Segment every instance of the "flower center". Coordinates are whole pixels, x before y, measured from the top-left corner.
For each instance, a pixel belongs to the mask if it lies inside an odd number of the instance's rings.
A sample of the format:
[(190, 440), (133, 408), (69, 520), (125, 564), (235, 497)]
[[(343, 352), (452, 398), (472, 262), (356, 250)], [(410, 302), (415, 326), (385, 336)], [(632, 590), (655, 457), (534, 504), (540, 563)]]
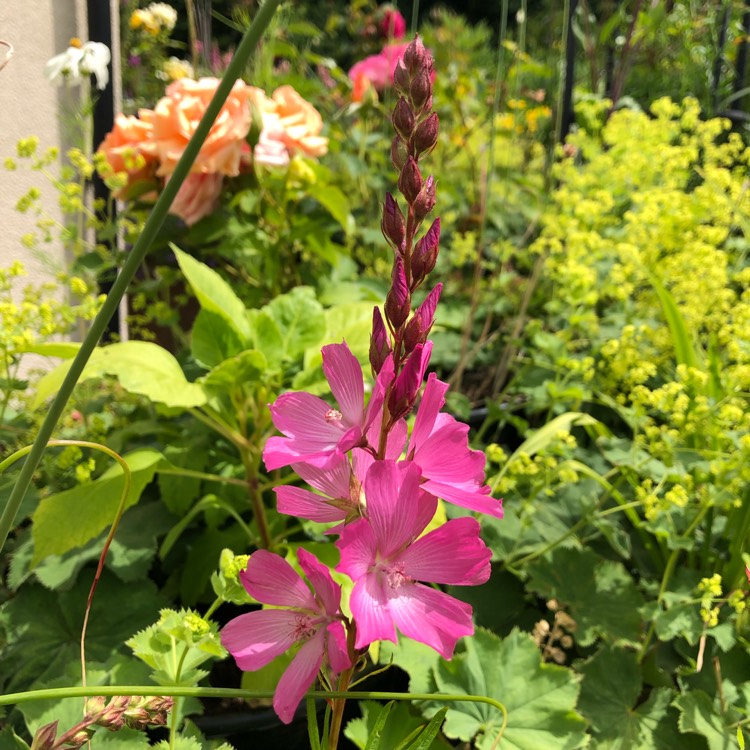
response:
[(342, 413), (338, 410), (333, 408), (327, 412), (324, 416), (325, 421), (330, 424), (335, 423), (340, 423), (343, 418)]
[(78, 38), (74, 37), (69, 40), (69, 47), (81, 49), (83, 45), (82, 41)]
[(414, 582), (414, 580), (404, 572), (402, 563), (381, 563), (379, 567), (385, 581), (386, 585), (392, 589), (396, 589), (400, 587)]
[(303, 613), (299, 613), (295, 620), (295, 626), (293, 632), (294, 641), (306, 641), (314, 635), (317, 629), (316, 625), (312, 617)]

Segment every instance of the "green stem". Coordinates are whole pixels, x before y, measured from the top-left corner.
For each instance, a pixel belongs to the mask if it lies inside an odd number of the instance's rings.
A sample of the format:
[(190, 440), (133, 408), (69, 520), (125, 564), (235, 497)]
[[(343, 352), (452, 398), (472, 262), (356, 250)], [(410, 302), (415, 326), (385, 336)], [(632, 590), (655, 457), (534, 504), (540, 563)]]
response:
[(164, 222), (169, 208), (195, 160), (235, 82), (239, 78), (260, 38), (270, 22), (281, 0), (266, 0), (260, 7), (252, 24), (245, 34), (197, 128), (164, 188), (115, 282), (83, 342), (47, 414), (0, 519), (0, 551), (4, 545), (18, 511), (40, 461), (45, 448), (83, 370), (111, 318), (117, 313), (120, 301)]
[(159, 469), (158, 474), (172, 475), (205, 480), (214, 482), (245, 487), (247, 483), (241, 479), (232, 477), (224, 477), (220, 475), (179, 468), (179, 466), (171, 469)]
[(258, 468), (250, 452), (242, 449), (240, 451), (246, 477), (246, 485), (259, 534), (262, 548), (267, 549), (272, 549), (272, 539), (266, 516), (266, 512), (263, 502), (262, 495), (259, 491), (258, 472)]
[[(177, 727), (180, 699), (180, 697), (175, 697), (171, 713), (170, 722), (170, 731), (169, 746), (170, 750), (174, 750), (177, 732)], [(185, 645), (180, 659), (177, 666), (175, 674), (175, 682), (179, 682), (183, 666), (190, 649), (190, 645)]]

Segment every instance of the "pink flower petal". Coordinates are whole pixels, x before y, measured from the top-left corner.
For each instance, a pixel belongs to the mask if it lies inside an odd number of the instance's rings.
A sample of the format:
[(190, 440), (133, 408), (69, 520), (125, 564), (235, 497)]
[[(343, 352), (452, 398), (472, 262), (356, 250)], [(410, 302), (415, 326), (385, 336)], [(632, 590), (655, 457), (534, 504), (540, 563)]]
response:
[(266, 550), (259, 550), (251, 554), (246, 571), (240, 571), (240, 579), (250, 595), (260, 602), (277, 606), (285, 606), (314, 611), (319, 610), (308, 587), (299, 575), (285, 559)]
[(328, 566), (324, 565), (311, 553), (301, 547), (297, 551), (298, 560), (302, 569), (310, 582), (317, 597), (322, 604), (326, 614), (333, 617), (337, 615), (340, 609), (341, 593), (341, 587), (333, 581)]
[(258, 610), (240, 615), (225, 625), (221, 632), (221, 642), (234, 658), (239, 668), (244, 671), (255, 671), (265, 666), (278, 656), (286, 652), (295, 643), (295, 635), (299, 614), (289, 610)]
[(340, 552), (340, 562), (335, 569), (349, 576), (352, 580), (356, 581), (367, 574), (370, 568), (376, 562), (377, 544), (373, 529), (366, 519), (360, 519), (344, 527), (341, 531), (341, 538), (335, 543)]
[(347, 427), (362, 425), (364, 413), (364, 389), (362, 369), (358, 361), (345, 343), (339, 344), (330, 344), (322, 348), (323, 366), (323, 371), (342, 414)]
[(292, 469), (306, 482), (314, 488), (331, 498), (345, 498), (349, 497), (350, 484), (352, 471), (350, 464), (346, 456), (337, 454), (331, 461), (329, 466), (323, 469), (305, 463), (293, 464)]
[(501, 499), (496, 499), (490, 496), (490, 489), (487, 485), (482, 486), (470, 484), (462, 485), (456, 485), (428, 480), (421, 485), (422, 489), (450, 503), (478, 512), (502, 519), (504, 514)]
[(282, 486), (273, 489), (277, 496), (277, 509), (280, 513), (310, 520), (320, 523), (326, 523), (346, 520), (347, 515), (346, 511), (331, 504), (327, 498), (297, 487)]
[(273, 703), (275, 711), (283, 723), (288, 724), (292, 721), (297, 708), (305, 694), (315, 681), (322, 665), (325, 643), (325, 629), (320, 629), (315, 635), (302, 646), (282, 676), (275, 690)]
[(357, 581), (352, 591), (350, 599), (350, 606), (357, 628), (355, 649), (363, 648), (378, 640), (386, 640), (396, 643), (397, 639), (396, 629), (388, 607), (388, 598), (376, 575), (366, 575)]
[(341, 621), (335, 621), (328, 624), (326, 629), (327, 633), (326, 650), (328, 661), (334, 674), (337, 674), (351, 667), (352, 663), (348, 653), (347, 638), (344, 626)]
[(416, 580), (443, 584), (462, 585), (479, 585), (489, 580), (491, 552), (480, 538), (480, 525), (475, 519), (467, 517), (452, 520), (417, 540), (405, 550), (400, 559), (404, 566), (404, 572), (410, 577)]
[(421, 466), (423, 476), (436, 481), (459, 484), (474, 481), (480, 484), (484, 481), (485, 456), (481, 451), (471, 450), (468, 445), (468, 426), (451, 418), (442, 421), (441, 426), (414, 452), (412, 460)]
[(445, 401), (445, 395), (449, 387), (446, 383), (438, 380), (435, 374), (431, 373), (428, 377), (424, 392), (416, 414), (410, 445), (410, 452), (422, 445), (427, 439), (431, 433), (437, 416)]
[[(386, 391), (391, 384), (394, 378), (394, 365), (393, 356), (389, 355), (382, 367), (374, 384), (372, 393), (368, 402), (365, 412), (364, 421), (362, 427), (363, 433), (367, 434), (375, 419), (382, 419), (382, 410)], [(377, 449), (377, 445), (372, 446)]]
[(324, 401), (318, 397), (305, 392), (291, 392), (280, 395), (270, 407), (274, 424), (279, 431), (294, 439), (309, 452), (321, 450), (335, 445), (346, 429), (338, 423), (325, 420), (331, 411), (331, 407)]
[(389, 595), (389, 609), (394, 620), (400, 631), (406, 636), (431, 647), (447, 660), (451, 658), (458, 638), (473, 634), (472, 607), (442, 592), (418, 583), (408, 586), (403, 586), (386, 591)]

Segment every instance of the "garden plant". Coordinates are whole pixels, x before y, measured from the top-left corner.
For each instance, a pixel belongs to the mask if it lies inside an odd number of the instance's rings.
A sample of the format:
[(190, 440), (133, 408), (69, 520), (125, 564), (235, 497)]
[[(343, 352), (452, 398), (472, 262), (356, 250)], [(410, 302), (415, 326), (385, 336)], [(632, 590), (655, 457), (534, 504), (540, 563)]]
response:
[[(49, 220), (36, 188), (15, 205), (31, 224), (23, 243), (31, 253), (62, 242), (72, 259), (55, 284), (14, 293), (23, 263), (0, 269), (0, 447), (0, 571), (0, 750), (99, 747), (240, 750), (245, 747), (379, 750), (445, 748), (712, 750), (744, 748), (750, 714), (750, 469), (749, 152), (742, 116), (742, 8), (690, 2), (621, 4), (500, 3), (496, 30), (442, 8), (409, 25), (395, 5), (361, 1), (302, 8), (277, 1), (215, 5), (213, 40), (204, 8), (188, 0), (184, 17), (167, 3), (122, 2), (125, 109), (101, 144), (90, 143), (90, 118), (106, 79), (109, 51), (84, 41), (49, 62), (48, 75), (81, 94), (82, 142), (62, 156), (30, 136), (5, 161), (6, 174), (29, 168), (56, 187), (68, 219), (63, 227)], [(129, 330), (102, 337), (127, 290)], [(575, 76), (574, 125), (564, 132), (566, 76)], [(21, 373), (27, 354), (56, 358), (43, 375)], [(111, 196), (91, 203), (86, 191), (96, 178)], [(659, 76), (646, 73), (654, 54), (666, 58)], [(107, 295), (97, 292), (101, 278), (115, 278)]]

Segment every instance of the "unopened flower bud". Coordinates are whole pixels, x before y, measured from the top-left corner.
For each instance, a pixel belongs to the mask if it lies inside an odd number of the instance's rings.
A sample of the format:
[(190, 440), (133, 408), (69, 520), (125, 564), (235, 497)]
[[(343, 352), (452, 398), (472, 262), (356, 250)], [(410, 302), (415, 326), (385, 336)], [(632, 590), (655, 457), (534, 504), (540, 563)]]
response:
[(413, 157), (409, 156), (399, 176), (398, 183), (398, 188), (410, 204), (415, 202), (422, 189), (422, 178), (416, 161)]
[(410, 106), (404, 97), (400, 97), (394, 109), (392, 120), (395, 130), (407, 141), (411, 136), (415, 126), (415, 119), (414, 114)]
[(81, 748), (90, 741), (93, 734), (93, 728), (86, 728), (76, 733), (71, 737), (66, 740), (65, 744), (66, 750), (70, 750), (72, 748)]
[(394, 83), (396, 88), (401, 94), (408, 95), (411, 81), (409, 74), (404, 64), (403, 60), (400, 57), (397, 61), (396, 67), (394, 71)]
[(436, 218), (424, 236), (417, 242), (411, 257), (412, 285), (414, 289), (434, 268), (438, 256), (440, 235), (440, 218)]
[(391, 416), (391, 420), (395, 421), (408, 415), (413, 407), (420, 389), (432, 350), (432, 342), (417, 345), (407, 360), (405, 365), (395, 381), (388, 400), (388, 410)]
[(411, 300), (403, 263), (400, 257), (397, 257), (394, 264), (392, 279), (392, 286), (387, 295), (384, 307), (386, 317), (393, 329), (399, 329), (406, 320), (409, 314)]
[(408, 158), (409, 154), (408, 148), (406, 144), (397, 134), (392, 143), (391, 150), (391, 160), (395, 169), (400, 173), (404, 166)]
[(55, 742), (57, 733), (58, 721), (54, 721), (39, 728), (35, 734), (31, 746), (31, 750), (50, 750), (53, 746)]
[(404, 333), (404, 346), (407, 353), (412, 351), (419, 344), (424, 344), (434, 322), (436, 308), (442, 289), (442, 285), (440, 282), (429, 294), (406, 325)]
[(416, 35), (414, 40), (408, 44), (403, 56), (403, 61), (407, 70), (412, 77), (416, 76), (419, 72), (427, 66), (429, 71), (432, 66), (432, 57), (426, 49), (419, 35)]
[(412, 143), (417, 154), (420, 154), (431, 151), (435, 146), (437, 142), (439, 125), (439, 119), (437, 113), (433, 112), (423, 121), (418, 125), (412, 139)]
[(432, 93), (432, 86), (429, 72), (422, 70), (412, 79), (409, 90), (409, 97), (413, 105), (417, 111), (422, 111), (430, 98)]
[(100, 713), (105, 709), (106, 703), (106, 698), (103, 696), (94, 696), (86, 699), (85, 704), (85, 714), (88, 716), (92, 716)]
[(436, 201), (436, 184), (432, 176), (428, 176), (427, 180), (425, 180), (424, 184), (413, 202), (414, 206), (414, 211), (417, 221), (421, 221), (427, 214), (431, 212), (435, 205)]
[(397, 252), (401, 251), (402, 244), (405, 238), (405, 220), (403, 215), (397, 202), (393, 197), (391, 193), (386, 193), (381, 226), (382, 231), (386, 239), (393, 245)]
[(373, 324), (370, 339), (369, 358), (373, 373), (377, 376), (380, 372), (386, 360), (391, 353), (391, 347), (386, 327), (381, 314), (379, 308), (375, 307), (373, 311)]

